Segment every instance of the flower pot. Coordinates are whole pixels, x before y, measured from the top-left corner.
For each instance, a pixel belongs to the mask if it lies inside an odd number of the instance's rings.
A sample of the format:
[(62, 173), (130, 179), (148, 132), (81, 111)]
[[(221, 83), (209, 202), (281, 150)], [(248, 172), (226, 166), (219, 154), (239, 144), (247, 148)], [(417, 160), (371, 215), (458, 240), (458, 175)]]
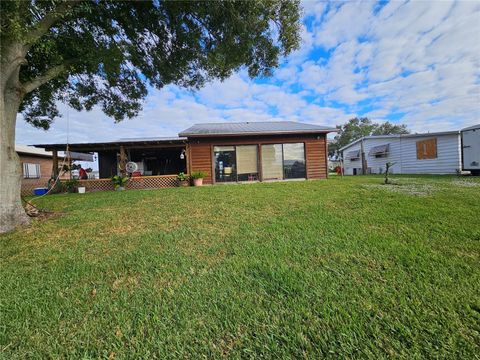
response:
[(198, 179), (193, 179), (194, 186), (202, 186), (203, 184), (203, 178), (196, 178)]
[(78, 193), (80, 194), (84, 194), (86, 192), (86, 188), (84, 187), (78, 187)]
[(122, 186), (118, 186), (120, 187), (117, 187), (116, 191), (124, 191), (125, 189), (126, 188)]
[(187, 180), (179, 180), (178, 183), (179, 186), (182, 187), (188, 187), (189, 185), (189, 181)]

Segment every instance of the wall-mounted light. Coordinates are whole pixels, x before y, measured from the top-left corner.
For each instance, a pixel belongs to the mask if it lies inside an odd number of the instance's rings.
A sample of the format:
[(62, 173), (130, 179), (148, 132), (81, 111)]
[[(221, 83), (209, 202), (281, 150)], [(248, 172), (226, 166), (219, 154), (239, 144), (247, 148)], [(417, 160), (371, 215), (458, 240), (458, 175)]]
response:
[(180, 159), (183, 159), (181, 160), (185, 159), (185, 150), (182, 150), (181, 154), (180, 155)]

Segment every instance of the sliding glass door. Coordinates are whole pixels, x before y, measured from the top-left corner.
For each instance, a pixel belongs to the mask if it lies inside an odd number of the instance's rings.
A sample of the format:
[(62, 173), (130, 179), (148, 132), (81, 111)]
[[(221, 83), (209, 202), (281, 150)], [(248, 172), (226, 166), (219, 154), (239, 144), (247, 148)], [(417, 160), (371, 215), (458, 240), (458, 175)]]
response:
[[(215, 176), (215, 182), (255, 181), (259, 180), (258, 145), (234, 145), (230, 146), (214, 146)], [(304, 143), (286, 143), (284, 144), (269, 144), (261, 145), (261, 162), (262, 176), (263, 180), (278, 180), (302, 178), (306, 178), (305, 148)]]
[(273, 144), (271, 145), (262, 145), (262, 176), (263, 180), (283, 180), (283, 161), (282, 144)]
[(285, 144), (276, 144), (262, 145), (262, 172), (263, 180), (276, 180), (302, 178), (306, 178), (305, 154), (304, 147), (304, 143), (287, 143)]
[(215, 168), (215, 182), (229, 182), (236, 181), (236, 155), (235, 146), (214, 146)]
[(215, 170), (215, 182), (221, 182), (252, 181), (258, 180), (258, 145), (239, 145), (237, 146), (214, 146)]
[(283, 144), (283, 153), (284, 179), (306, 178), (306, 173), (305, 160), (304, 145), (303, 143), (294, 143), (290, 144)]
[(258, 149), (257, 145), (244, 145), (240, 146), (236, 146), (237, 172), (237, 181), (251, 181), (258, 180)]

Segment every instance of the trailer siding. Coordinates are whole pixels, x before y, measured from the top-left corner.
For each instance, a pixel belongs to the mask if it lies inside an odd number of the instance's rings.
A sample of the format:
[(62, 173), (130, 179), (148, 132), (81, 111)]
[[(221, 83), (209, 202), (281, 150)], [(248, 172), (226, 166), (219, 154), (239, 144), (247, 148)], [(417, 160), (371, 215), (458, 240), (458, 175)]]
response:
[[(395, 163), (391, 169), (392, 173), (403, 174), (455, 174), (457, 169), (461, 169), (461, 147), (460, 134), (448, 134), (434, 135), (426, 134), (422, 136), (407, 136), (368, 138), (363, 139), (364, 149), (364, 153), (366, 158), (367, 168), (371, 173), (376, 174), (383, 173), (387, 162)], [(417, 159), (417, 142), (426, 140), (435, 138), (437, 143), (437, 157), (433, 159)], [(353, 161), (344, 159), (345, 175), (353, 175), (355, 168), (359, 169), (356, 174), (361, 173), (362, 161), (360, 160)], [(368, 154), (374, 146), (389, 144), (389, 152), (387, 157), (376, 157)], [(343, 149), (343, 157), (346, 157), (349, 152), (361, 149), (361, 142), (359, 141)]]

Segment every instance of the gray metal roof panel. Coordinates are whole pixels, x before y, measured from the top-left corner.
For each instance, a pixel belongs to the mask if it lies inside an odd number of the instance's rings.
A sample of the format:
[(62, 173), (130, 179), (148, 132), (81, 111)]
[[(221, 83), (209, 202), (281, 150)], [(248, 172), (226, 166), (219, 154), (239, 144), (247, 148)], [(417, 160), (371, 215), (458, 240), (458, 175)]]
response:
[[(129, 145), (133, 145), (136, 143), (148, 144), (149, 143), (156, 144), (164, 142), (166, 143), (171, 142), (183, 142), (188, 139), (184, 137), (157, 137), (153, 138), (126, 138), (114, 141), (86, 143), (72, 143), (68, 144), (71, 149), (77, 149), (83, 147), (87, 147), (92, 148), (97, 147), (118, 145), (120, 144)], [(67, 144), (51, 143), (53, 144), (39, 144), (31, 145), (40, 148), (53, 149), (66, 148)]]
[(469, 130), (480, 129), (480, 124), (477, 124), (463, 129), (460, 131), (467, 131)]
[(332, 132), (337, 130), (335, 128), (315, 125), (290, 121), (272, 121), (270, 122), (257, 122), (227, 123), (206, 123), (196, 124), (185, 130), (179, 133), (179, 136), (208, 136), (231, 135), (242, 135), (268, 133), (297, 133), (320, 132)]

